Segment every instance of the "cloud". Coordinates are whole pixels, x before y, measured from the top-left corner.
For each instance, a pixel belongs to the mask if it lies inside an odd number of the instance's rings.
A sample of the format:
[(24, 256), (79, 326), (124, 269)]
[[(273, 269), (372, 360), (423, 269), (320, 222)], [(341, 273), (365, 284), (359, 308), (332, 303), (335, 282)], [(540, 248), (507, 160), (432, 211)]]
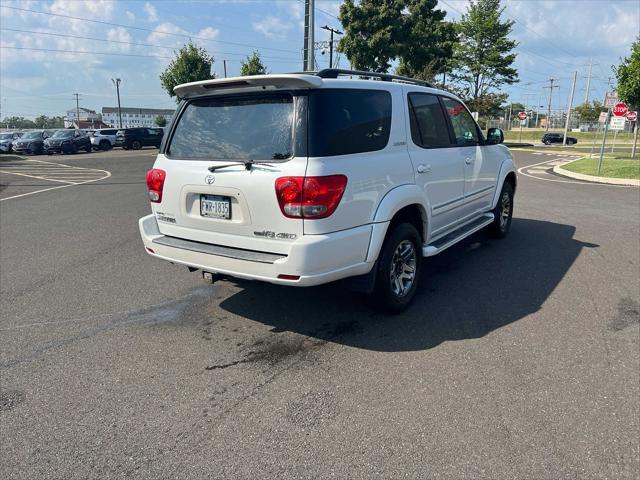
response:
[(159, 20), (156, 8), (150, 2), (146, 2), (143, 7), (148, 16), (147, 20), (150, 22), (155, 22)]
[(209, 26), (199, 31), (195, 36), (201, 38), (203, 38), (208, 40), (212, 40), (218, 37), (219, 33), (220, 33), (219, 30)]
[(134, 40), (128, 30), (122, 27), (116, 27), (108, 30), (107, 35), (107, 39), (111, 42), (115, 42), (109, 44), (109, 49), (114, 51), (123, 52), (129, 52), (132, 46), (128, 44), (124, 43), (115, 43), (118, 42), (131, 42)]
[(136, 17), (134, 13), (128, 10), (125, 13), (129, 21), (133, 22), (134, 20), (135, 22)]
[(273, 39), (280, 40), (286, 37), (286, 35), (292, 28), (291, 23), (272, 15), (267, 15), (261, 20), (251, 23), (254, 30), (262, 34), (268, 38)]

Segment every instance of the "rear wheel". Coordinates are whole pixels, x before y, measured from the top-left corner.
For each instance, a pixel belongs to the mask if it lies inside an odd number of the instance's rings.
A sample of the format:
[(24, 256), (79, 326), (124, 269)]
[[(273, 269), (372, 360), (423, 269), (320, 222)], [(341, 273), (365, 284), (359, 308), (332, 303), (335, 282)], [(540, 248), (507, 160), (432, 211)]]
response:
[(509, 232), (511, 224), (513, 211), (514, 188), (511, 182), (505, 182), (496, 206), (493, 211), (494, 217), (494, 221), (489, 225), (489, 230), (492, 235), (497, 238), (504, 238)]
[(142, 145), (140, 141), (136, 140), (134, 140), (131, 144), (132, 149), (137, 150), (141, 149), (142, 147)]
[(111, 143), (107, 140), (101, 140), (99, 144), (100, 149), (104, 151), (106, 151), (110, 149), (111, 147)]
[(390, 312), (399, 312), (408, 307), (415, 295), (421, 267), (421, 241), (418, 233), (414, 226), (408, 223), (402, 223), (395, 227), (384, 242), (377, 264), (378, 268), (374, 293), (374, 298), (379, 307)]

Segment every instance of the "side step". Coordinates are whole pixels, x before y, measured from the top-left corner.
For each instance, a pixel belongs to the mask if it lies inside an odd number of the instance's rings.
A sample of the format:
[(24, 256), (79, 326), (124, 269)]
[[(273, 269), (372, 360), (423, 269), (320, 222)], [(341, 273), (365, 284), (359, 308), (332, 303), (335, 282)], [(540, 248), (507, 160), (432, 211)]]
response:
[(423, 256), (427, 257), (436, 255), (486, 226), (493, 222), (494, 218), (493, 213), (487, 213), (469, 223), (462, 226), (441, 238), (423, 248)]

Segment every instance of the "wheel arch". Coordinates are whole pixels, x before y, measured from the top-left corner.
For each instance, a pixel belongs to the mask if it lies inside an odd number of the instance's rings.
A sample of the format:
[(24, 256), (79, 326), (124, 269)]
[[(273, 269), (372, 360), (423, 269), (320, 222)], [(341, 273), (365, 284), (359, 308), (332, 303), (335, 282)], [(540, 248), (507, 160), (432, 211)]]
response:
[(513, 188), (515, 193), (517, 186), (517, 177), (515, 167), (512, 160), (510, 159), (504, 161), (501, 166), (498, 177), (497, 187), (495, 191), (494, 196), (491, 207), (492, 209), (496, 206), (502, 190), (504, 183), (508, 181), (508, 182), (512, 183)]

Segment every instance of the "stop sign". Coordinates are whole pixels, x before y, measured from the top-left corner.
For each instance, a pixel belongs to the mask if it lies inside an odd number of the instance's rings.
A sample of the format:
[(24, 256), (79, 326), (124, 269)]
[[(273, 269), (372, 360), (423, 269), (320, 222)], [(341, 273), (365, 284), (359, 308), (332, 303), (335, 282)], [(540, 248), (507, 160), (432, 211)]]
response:
[(632, 122), (637, 120), (637, 112), (635, 111), (628, 111), (626, 115), (627, 120), (631, 121)]
[(620, 102), (615, 105), (612, 110), (613, 115), (619, 117), (623, 116), (627, 113), (628, 109), (627, 105), (624, 103)]
[(518, 114), (518, 118), (521, 120), (525, 120), (527, 117), (527, 113), (524, 111), (520, 111)]

